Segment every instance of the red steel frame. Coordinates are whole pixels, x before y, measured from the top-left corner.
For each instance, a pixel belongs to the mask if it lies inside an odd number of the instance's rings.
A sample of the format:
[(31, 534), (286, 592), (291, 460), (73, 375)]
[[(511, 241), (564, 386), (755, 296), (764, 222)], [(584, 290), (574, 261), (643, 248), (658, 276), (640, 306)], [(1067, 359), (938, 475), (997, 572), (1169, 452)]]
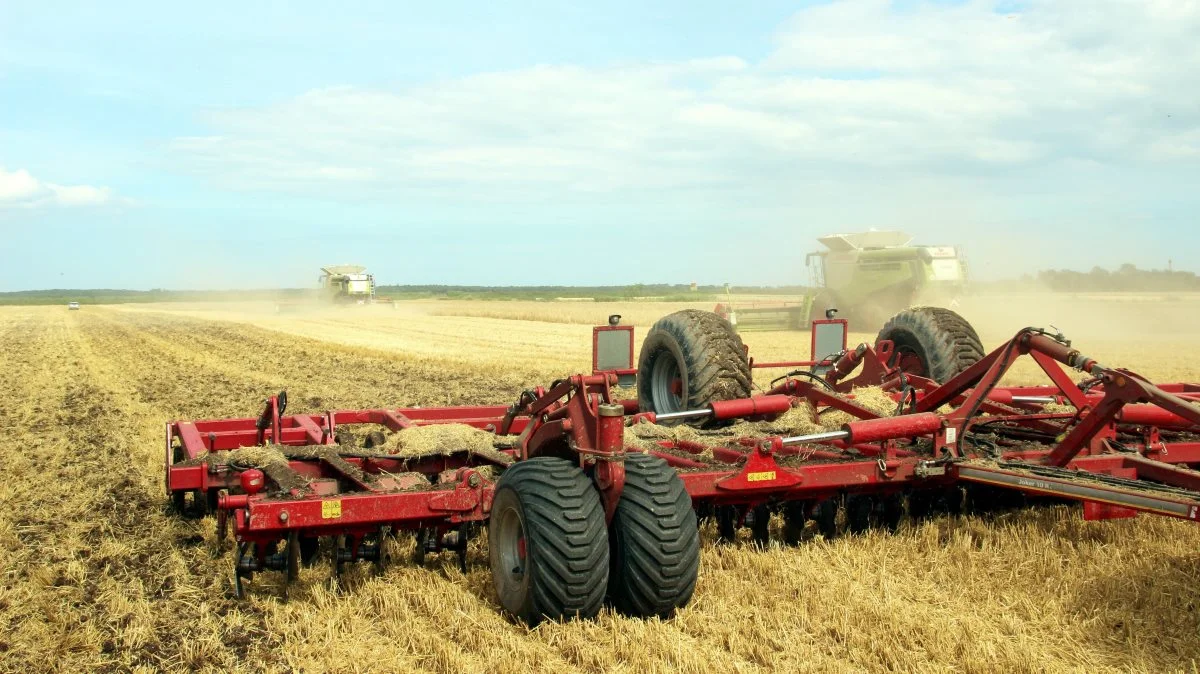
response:
[[(713, 405), (710, 413), (719, 418), (759, 418), (786, 408), (788, 400), (806, 400), (817, 410), (838, 409), (859, 419), (844, 426), (842, 436), (798, 442), (778, 437), (716, 438), (709, 444), (663, 441), (654, 453), (676, 468), (695, 504), (747, 508), (793, 501), (809, 504), (846, 494), (887, 495), (970, 482), (1086, 502), (1088, 518), (1122, 517), (1138, 511), (1196, 520), (1200, 514), (1200, 444), (1200, 384), (1180, 383), (1155, 386), (1129, 370), (1105, 368), (1044, 331), (1026, 329), (943, 386), (894, 367), (890, 342), (844, 351), (820, 383), (791, 377), (761, 397)], [(612, 395), (618, 372), (574, 376), (525, 393), (514, 405), (339, 410), (318, 414), (284, 414), (286, 397), (272, 395), (258, 418), (172, 422), (166, 426), (166, 487), (169, 494), (218, 495), (219, 513), (229, 513), (238, 542), (273, 543), (297, 532), (305, 536), (349, 536), (356, 551), (363, 537), (381, 530), (447, 529), (488, 518), (495, 483), (481, 469), (544, 454), (576, 459), (594, 478), (609, 517), (620, 495), (624, 477), (623, 425), (653, 419), (653, 414), (637, 414), (637, 400), (616, 401)], [(467, 452), (411, 459), (340, 450), (342, 461), (293, 456), (289, 468), (312, 481), (307, 488), (282, 495), (261, 489), (262, 474), (221, 460), (222, 451), (268, 443), (288, 448), (334, 446), (337, 429), (371, 423), (396, 431), (419, 425), (463, 423), (495, 434), (508, 445), (487, 458)], [(861, 384), (884, 385), (904, 413), (885, 418), (858, 405), (846, 392)], [(1018, 358), (1029, 355), (1049, 377), (1050, 386), (1001, 387), (997, 384)], [(1069, 403), (1074, 411), (1048, 413), (1029, 397)], [(1083, 388), (1067, 375), (1064, 365), (1093, 377)], [(413, 472), (431, 479), (429, 484), (404, 478)], [(947, 414), (934, 412), (948, 403), (955, 408)], [(633, 328), (605, 325), (596, 330)]]
[(820, 325), (842, 325), (842, 336), (841, 353), (845, 352), (847, 347), (848, 331), (848, 321), (844, 319), (813, 319), (811, 323), (810, 360), (804, 361), (755, 362), (751, 357), (750, 362), (752, 368), (794, 368), (811, 367), (821, 364), (818, 360), (817, 333), (816, 327)]

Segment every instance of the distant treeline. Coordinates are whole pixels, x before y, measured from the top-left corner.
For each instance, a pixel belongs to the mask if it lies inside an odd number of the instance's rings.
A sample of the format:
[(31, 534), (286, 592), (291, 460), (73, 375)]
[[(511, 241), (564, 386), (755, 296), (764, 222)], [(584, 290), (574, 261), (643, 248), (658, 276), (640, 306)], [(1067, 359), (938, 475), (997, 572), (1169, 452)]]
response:
[[(693, 291), (689, 284), (635, 284), (626, 286), (490, 286), (409, 285), (377, 287), (377, 294), (398, 299), (488, 299), (511, 300), (550, 300), (558, 298), (591, 298), (597, 301), (612, 301), (645, 298), (656, 298), (674, 301), (707, 300), (725, 293), (725, 286), (699, 285)], [(804, 292), (805, 288), (801, 286), (778, 286), (766, 287), (744, 286), (729, 286), (730, 293), (796, 295)]]
[[(501, 300), (553, 300), (563, 298), (593, 299), (599, 301), (658, 299), (669, 301), (710, 301), (725, 294), (724, 285), (699, 285), (694, 290), (687, 284), (634, 284), (622, 286), (465, 286), (443, 285), (386, 285), (377, 287), (377, 295), (394, 299)], [(1097, 267), (1088, 272), (1065, 270), (1048, 270), (1022, 276), (1019, 280), (972, 283), (976, 290), (1022, 287), (1060, 292), (1200, 292), (1200, 278), (1193, 272), (1158, 270), (1141, 270), (1129, 263), (1113, 271)], [(148, 290), (94, 289), (84, 290), (52, 289), (0, 293), (0, 305), (31, 305), (64, 304), (73, 301), (90, 304), (219, 301), (271, 301), (319, 297), (320, 291), (313, 289), (265, 289), (238, 291), (226, 290)], [(803, 286), (730, 286), (729, 292), (737, 294), (800, 296), (808, 289)]]
[[(1200, 280), (1195, 273), (1182, 271), (1154, 270), (1142, 270), (1131, 264), (1123, 264), (1113, 272), (1097, 266), (1087, 273), (1067, 270), (1043, 270), (1036, 275), (1036, 284), (1055, 292), (1166, 292), (1200, 291)], [(1021, 281), (1034, 282), (1033, 276), (1025, 276)]]
[[(410, 299), (552, 300), (559, 298), (590, 298), (600, 301), (652, 298), (673, 301), (708, 301), (725, 291), (724, 286), (698, 286), (694, 291), (688, 284), (635, 284), (626, 286), (495, 286), (405, 285), (377, 286), (377, 295), (401, 300)], [(157, 289), (145, 291), (113, 289), (73, 290), (69, 288), (26, 291), (0, 292), (0, 305), (32, 305), (63, 304), (72, 301), (90, 304), (220, 301), (268, 301), (318, 297), (320, 291), (311, 289), (267, 289), (236, 291), (173, 290)], [(794, 295), (803, 293), (805, 289), (799, 286), (766, 287), (731, 286), (729, 292), (738, 293)]]
[(200, 291), (155, 289), (146, 291), (117, 289), (49, 289), (0, 293), (0, 305), (32, 305), (65, 304), (72, 301), (90, 304), (109, 304), (165, 302), (224, 301), (268, 301), (315, 296), (316, 291), (305, 289), (254, 290), (244, 291)]

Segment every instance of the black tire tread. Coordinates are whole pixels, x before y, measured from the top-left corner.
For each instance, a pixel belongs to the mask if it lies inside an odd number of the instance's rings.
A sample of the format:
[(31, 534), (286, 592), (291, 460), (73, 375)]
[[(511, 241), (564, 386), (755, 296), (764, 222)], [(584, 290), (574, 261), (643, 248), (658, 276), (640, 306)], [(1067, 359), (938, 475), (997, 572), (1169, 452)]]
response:
[(927, 373), (932, 380), (944, 383), (982, 359), (985, 354), (982, 343), (976, 331), (962, 316), (951, 310), (938, 307), (915, 307), (901, 312), (889, 319), (879, 333), (878, 339), (896, 340), (899, 336), (910, 336), (918, 341), (925, 353)]
[(525, 520), (525, 537), (530, 550), (531, 591), (533, 598), (531, 613), (516, 616), (532, 626), (544, 618), (556, 620), (574, 617), (592, 618), (602, 609), (608, 580), (609, 552), (604, 511), (597, 491), (588, 477), (575, 464), (563, 459), (551, 457), (536, 457), (517, 463), (505, 470), (496, 489), (512, 489), (518, 494)]
[[(712, 312), (690, 309), (670, 314), (658, 320), (647, 334), (639, 359), (638, 384), (643, 411), (652, 411), (651, 406), (649, 363), (654, 349), (645, 348), (664, 338), (671, 339), (681, 348), (684, 359), (683, 367), (688, 373), (688, 387), (685, 409), (700, 409), (716, 401), (750, 397), (752, 388), (752, 374), (745, 348), (741, 338), (728, 321)], [(702, 426), (712, 422), (701, 421)]]
[(676, 471), (660, 458), (644, 454), (628, 454), (625, 461), (625, 485), (614, 516), (610, 535), (612, 568), (609, 578), (609, 595), (614, 607), (623, 614), (641, 617), (668, 617), (690, 600), (695, 590), (698, 575), (700, 546), (696, 517), (688, 494)]

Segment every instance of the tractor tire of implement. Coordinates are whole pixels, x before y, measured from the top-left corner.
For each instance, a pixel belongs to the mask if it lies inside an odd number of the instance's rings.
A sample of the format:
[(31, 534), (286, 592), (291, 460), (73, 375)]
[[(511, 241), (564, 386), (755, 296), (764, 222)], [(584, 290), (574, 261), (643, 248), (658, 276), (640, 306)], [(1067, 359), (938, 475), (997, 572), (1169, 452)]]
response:
[(896, 353), (889, 365), (900, 365), (905, 372), (929, 378), (939, 383), (945, 383), (983, 358), (985, 354), (981, 340), (972, 326), (960, 315), (948, 309), (932, 307), (918, 307), (905, 310), (889, 319), (879, 333), (877, 339), (893, 341)]
[[(637, 383), (641, 411), (662, 413), (703, 408), (716, 401), (750, 397), (752, 377), (749, 361), (742, 340), (728, 321), (711, 312), (696, 310), (684, 310), (662, 317), (652, 327), (642, 345), (638, 364)], [(711, 427), (729, 423), (703, 419), (691, 423)]]
[(508, 613), (532, 627), (547, 618), (553, 620), (594, 617), (603, 606), (609, 578), (609, 545), (604, 511), (598, 492), (589, 478), (573, 462), (553, 457), (537, 457), (517, 463), (505, 470), (496, 487), (489, 525), (489, 554), (493, 580), (501, 605)]
[(624, 488), (613, 518), (609, 535), (611, 564), (608, 591), (613, 606), (623, 614), (636, 617), (669, 617), (691, 599), (696, 586), (699, 564), (699, 538), (697, 522), (690, 498), (677, 472), (662, 459), (651, 455), (630, 453), (626, 456)]

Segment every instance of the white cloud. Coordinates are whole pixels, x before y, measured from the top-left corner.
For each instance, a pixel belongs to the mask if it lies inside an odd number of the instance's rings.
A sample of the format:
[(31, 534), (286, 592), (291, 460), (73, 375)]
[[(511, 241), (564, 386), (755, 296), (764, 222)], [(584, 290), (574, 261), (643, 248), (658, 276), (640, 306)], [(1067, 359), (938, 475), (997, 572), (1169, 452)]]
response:
[(29, 208), (47, 206), (86, 206), (106, 204), (114, 201), (114, 196), (110, 188), (85, 185), (62, 185), (41, 181), (24, 169), (8, 171), (0, 165), (0, 209), (11, 208)]
[(1071, 0), (1036, 2), (1014, 13), (1001, 13), (990, 1), (898, 7), (882, 0), (859, 0), (805, 8), (779, 29), (772, 52), (758, 64), (723, 55), (687, 61), (595, 68), (561, 65), (480, 74), (399, 90), (344, 87), (315, 90), (270, 107), (226, 109), (210, 113), (214, 134), (173, 140), (169, 149), (189, 169), (228, 187), (333, 194), (368, 189), (389, 194), (466, 187), (474, 197), (585, 193), (614, 190), (728, 188), (751, 191), (819, 174), (825, 179), (853, 181), (872, 171), (939, 177), (1092, 162), (1127, 167), (1197, 161), (1195, 137), (1200, 129), (1200, 88), (1194, 86), (1200, 64), (1200, 3), (1193, 1), (1101, 2), (1082, 7)]

